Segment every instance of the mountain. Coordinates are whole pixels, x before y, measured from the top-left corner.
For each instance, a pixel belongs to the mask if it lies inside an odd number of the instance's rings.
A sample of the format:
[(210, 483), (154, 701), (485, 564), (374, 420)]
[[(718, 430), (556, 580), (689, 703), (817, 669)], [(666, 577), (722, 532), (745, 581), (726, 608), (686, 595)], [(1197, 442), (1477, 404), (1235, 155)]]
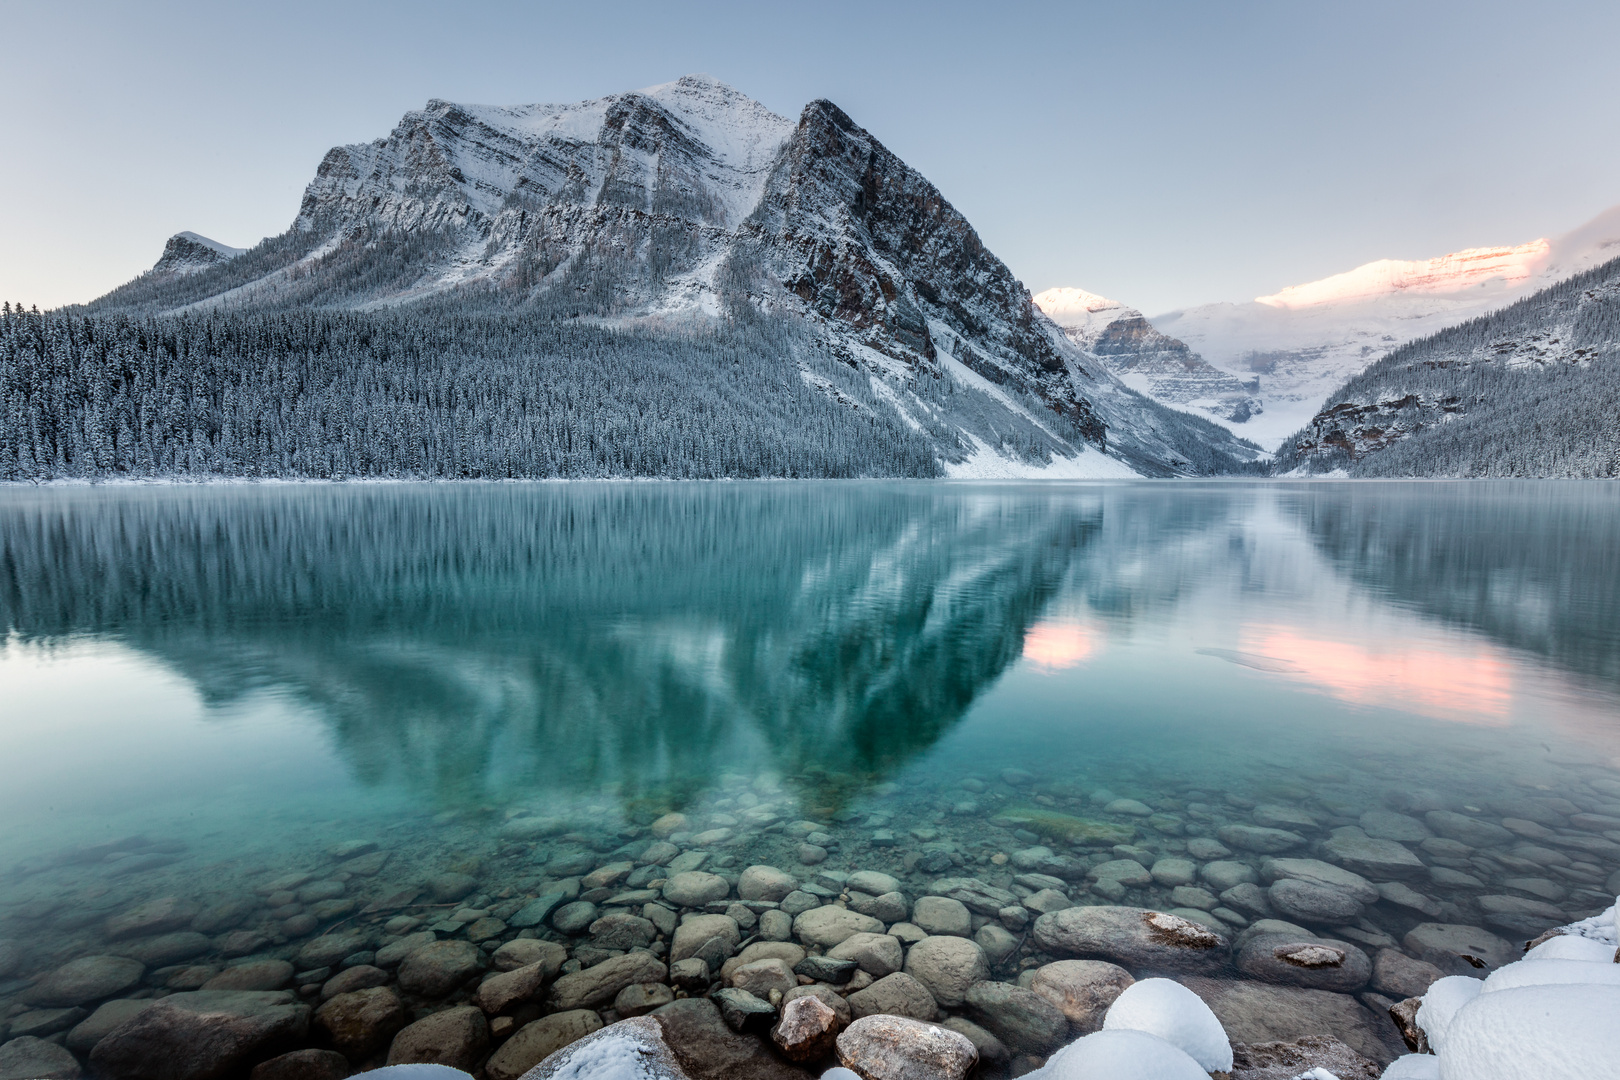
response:
[(1504, 306), (1620, 255), (1620, 209), (1618, 205), (1563, 236), (1513, 246), (1469, 249), (1426, 260), (1379, 260), (1315, 282), (1292, 286), (1245, 304), (1217, 303), (1174, 311), (1152, 318), (1154, 327), (1179, 339), (1213, 365), (1245, 379), (1257, 377), (1264, 411), (1232, 429), (1269, 448), (1308, 421), (1331, 393), (1373, 361), (1400, 346)]
[(1264, 408), (1255, 394), (1258, 378), (1245, 382), (1205, 361), (1184, 343), (1158, 332), (1138, 310), (1078, 288), (1052, 288), (1035, 295), (1035, 304), (1062, 329), (1069, 340), (1132, 388), (1157, 401), (1235, 425), (1245, 423)]
[(194, 273), (228, 261), (243, 254), (247, 249), (233, 248), (192, 232), (181, 232), (171, 237), (167, 242), (162, 254), (150, 273), (157, 276), (168, 275), (173, 276)]
[(1620, 277), (1619, 257), (1494, 312), (1398, 348), (1330, 395), (1327, 405), (1277, 449), (1277, 469), (1310, 474), (1338, 470), (1352, 476), (1620, 477)]
[[(572, 105), (478, 106), (436, 101), (406, 115), (386, 139), (332, 149), (321, 163), (289, 231), (237, 256), (184, 274), (153, 271), (87, 305), (81, 313), (235, 319), (315, 310), (371, 317), (394, 348), (407, 348), (412, 328), (446, 318), (518, 319), (496, 336), (543, 335), (525, 348), (576, 357), (607, 333), (620, 347), (631, 337), (661, 356), (659, 403), (685, 399), (694, 415), (729, 394), (732, 416), (776, 414), (780, 440), (801, 440), (826, 427), (840, 432), (805, 469), (838, 457), (858, 474), (890, 474), (885, 457), (901, 441), (921, 474), (1118, 476), (1198, 474), (1241, 469), (1258, 451), (1215, 425), (1161, 406), (1133, 390), (1066, 338), (940, 192), (829, 101), (810, 102), (795, 123), (705, 75)], [(751, 394), (713, 369), (683, 366), (666, 345), (728, 348), (746, 338)], [(378, 351), (357, 322), (321, 323), (348, 348)], [(607, 402), (633, 430), (614, 436), (639, 446), (653, 435), (634, 427), (638, 408)], [(592, 466), (611, 471), (606, 436), (594, 435)], [(308, 326), (280, 323), (290, 341), (306, 342)], [(426, 467), (407, 454), (390, 460), (407, 473)], [(448, 421), (446, 414), (419, 427), (426, 440)], [(382, 396), (379, 410), (422, 407)], [(308, 427), (300, 438), (315, 439), (336, 420)], [(467, 363), (507, 365), (487, 352)], [(286, 392), (254, 383), (255, 397)], [(425, 383), (410, 393), (438, 401)], [(526, 476), (532, 459), (506, 466)], [(600, 378), (579, 393), (600, 396)], [(589, 380), (587, 364), (567, 376)]]

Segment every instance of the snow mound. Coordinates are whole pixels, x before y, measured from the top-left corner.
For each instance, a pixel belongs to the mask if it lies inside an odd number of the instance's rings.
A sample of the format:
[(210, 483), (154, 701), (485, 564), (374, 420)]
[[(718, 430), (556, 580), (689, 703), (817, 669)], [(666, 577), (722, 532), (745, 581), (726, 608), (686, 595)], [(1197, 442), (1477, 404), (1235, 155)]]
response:
[(1620, 986), (1584, 985), (1525, 986), (1476, 996), (1451, 1016), (1439, 1054), (1439, 1080), (1555, 1080), (1614, 1076), (1620, 1057)]
[(1617, 903), (1599, 914), (1562, 927), (1564, 935), (1585, 938), (1620, 947), (1620, 898), (1617, 898)]
[(1206, 1080), (1210, 1076), (1197, 1061), (1180, 1048), (1153, 1034), (1137, 1030), (1114, 1029), (1095, 1032), (1080, 1039), (1054, 1054), (1044, 1068), (1027, 1075), (1044, 1080)]
[(1226, 1033), (1213, 1012), (1195, 993), (1178, 983), (1165, 978), (1149, 978), (1135, 983), (1126, 989), (1109, 1008), (1104, 1021), (1103, 1030), (1132, 1030), (1156, 1035), (1184, 1051), (1206, 1072), (1229, 1072), (1233, 1065), (1233, 1053)]
[(1457, 1012), (1481, 993), (1484, 985), (1483, 981), (1467, 976), (1448, 976), (1433, 983), (1424, 997), (1415, 1018), (1416, 1024), (1422, 1029), (1437, 1054), (1445, 1046), (1450, 1025)]
[(473, 1080), (470, 1074), (452, 1067), (436, 1064), (417, 1063), (388, 1066), (371, 1071), (367, 1076), (381, 1080)]
[(1388, 1066), (1381, 1075), (1381, 1080), (1439, 1080), (1440, 1074), (1439, 1059), (1432, 1054), (1409, 1054), (1398, 1058)]
[(859, 1074), (847, 1068), (838, 1065), (821, 1074), (820, 1080), (862, 1080)]
[(1558, 935), (1528, 951), (1523, 958), (1524, 961), (1559, 960), (1576, 960), (1599, 963), (1615, 963), (1616, 947), (1594, 939), (1572, 935)]
[(1611, 961), (1599, 963), (1583, 960), (1567, 959), (1521, 960), (1505, 966), (1488, 976), (1484, 982), (1483, 992), (1495, 992), (1529, 986), (1576, 984), (1595, 984), (1620, 986), (1620, 966)]

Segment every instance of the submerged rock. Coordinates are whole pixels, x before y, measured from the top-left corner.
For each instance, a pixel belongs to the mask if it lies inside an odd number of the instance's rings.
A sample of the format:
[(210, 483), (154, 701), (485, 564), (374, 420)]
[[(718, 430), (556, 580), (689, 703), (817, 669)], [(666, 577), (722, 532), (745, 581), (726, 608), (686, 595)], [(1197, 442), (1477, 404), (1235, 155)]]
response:
[(457, 1006), (427, 1016), (401, 1029), (393, 1039), (386, 1059), (389, 1065), (413, 1063), (438, 1064), (470, 1072), (478, 1066), (488, 1048), (489, 1028), (484, 1014), (473, 1006)]
[(1360, 1054), (1337, 1038), (1320, 1034), (1287, 1042), (1239, 1043), (1233, 1045), (1233, 1066), (1230, 1074), (1231, 1080), (1293, 1080), (1316, 1069), (1324, 1069), (1339, 1080), (1378, 1080), (1383, 1069), (1379, 1063)]
[(1065, 956), (1111, 960), (1125, 967), (1177, 973), (1213, 972), (1225, 966), (1231, 949), (1226, 938), (1205, 927), (1174, 915), (1137, 908), (1105, 906), (1067, 908), (1037, 918), (1032, 935), (1045, 950)]
[(27, 1036), (12, 1039), (0, 1046), (0, 1080), (77, 1080), (83, 1073), (75, 1057), (65, 1049), (43, 1039)]
[(556, 1052), (602, 1028), (602, 1021), (594, 1010), (580, 1009), (554, 1013), (526, 1024), (509, 1037), (488, 1060), (485, 1071), (490, 1080), (516, 1080)]
[(127, 956), (81, 956), (48, 973), (23, 994), (22, 1000), (30, 1004), (52, 1007), (64, 1007), (84, 1005), (108, 997), (137, 984), (145, 973), (145, 964)]
[(151, 1004), (98, 1042), (89, 1058), (96, 1075), (110, 1080), (211, 1080), (244, 1070), (251, 1063), (283, 1049), (292, 1049), (307, 1037), (311, 1010), (284, 992), (201, 991), (171, 995)]
[(1113, 963), (1095, 960), (1066, 960), (1047, 964), (1035, 970), (1028, 988), (1055, 1006), (1067, 1019), (1073, 1032), (1082, 1035), (1101, 1029), (1106, 1010), (1120, 994), (1135, 981), (1129, 972)]

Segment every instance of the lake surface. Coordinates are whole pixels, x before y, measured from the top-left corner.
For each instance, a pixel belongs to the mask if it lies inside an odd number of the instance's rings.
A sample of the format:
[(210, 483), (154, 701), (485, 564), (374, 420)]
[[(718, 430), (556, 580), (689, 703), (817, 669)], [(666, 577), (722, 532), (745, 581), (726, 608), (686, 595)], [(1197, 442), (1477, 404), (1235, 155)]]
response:
[[(1130, 857), (1148, 866), (1232, 825), (1282, 827), (1306, 838), (1298, 856), (1374, 811), (1536, 821), (1556, 839), (1452, 846), (1407, 842), (1438, 875), (1413, 883), (1432, 911), (1379, 902), (1341, 928), (1372, 947), (1431, 917), (1521, 937), (1612, 904), (1620, 865), (1620, 485), (1579, 483), (957, 484), (859, 483), (106, 487), (0, 490), (0, 933), (21, 955), (0, 978), (0, 1007), (42, 966), (105, 949), (103, 919), (152, 896), (179, 895), (202, 905), (249, 897), (207, 930), (248, 934), (216, 955), (152, 957), (150, 970), (293, 946), (339, 921), (381, 921), (432, 876), (454, 871), (478, 880), (468, 905), (510, 911), (554, 880), (648, 843), (655, 820), (720, 872), (768, 862), (809, 880), (826, 871), (888, 870), (916, 893), (931, 876), (972, 875), (1006, 888), (1046, 850), (1095, 862)], [(300, 871), (337, 878), (348, 892), (323, 907), (257, 890), (271, 876)], [(1160, 882), (1122, 887), (1122, 902), (1172, 907), (1171, 888)], [(344, 843), (387, 856), (335, 867), (328, 850)], [(1235, 933), (1248, 917), (1224, 903), (1209, 917)], [(1086, 903), (1119, 898), (1099, 881)]]

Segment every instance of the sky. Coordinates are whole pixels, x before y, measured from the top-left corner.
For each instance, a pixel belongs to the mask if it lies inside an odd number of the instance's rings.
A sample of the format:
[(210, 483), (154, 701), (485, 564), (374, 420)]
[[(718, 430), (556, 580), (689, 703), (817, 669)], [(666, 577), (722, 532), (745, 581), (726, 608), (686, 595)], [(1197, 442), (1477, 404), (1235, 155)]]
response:
[(1155, 313), (1203, 302), (1248, 299), (1382, 258), (1418, 258), (1560, 234), (1620, 201), (1620, 113), (1612, 98), (1620, 71), (1620, 5), (1613, 0), (1284, 2), (936, 3), (521, 3), (97, 2), (0, 0), (6, 44), (0, 70), (0, 298), (47, 307), (91, 299), (151, 266), (170, 234), (189, 229), (233, 246), (248, 246), (291, 225), (303, 188), (330, 146), (384, 137), (403, 114), (433, 98), (495, 104), (582, 100), (706, 71), (790, 117), (816, 97), (828, 97), (933, 182), (1031, 289), (1076, 285)]

